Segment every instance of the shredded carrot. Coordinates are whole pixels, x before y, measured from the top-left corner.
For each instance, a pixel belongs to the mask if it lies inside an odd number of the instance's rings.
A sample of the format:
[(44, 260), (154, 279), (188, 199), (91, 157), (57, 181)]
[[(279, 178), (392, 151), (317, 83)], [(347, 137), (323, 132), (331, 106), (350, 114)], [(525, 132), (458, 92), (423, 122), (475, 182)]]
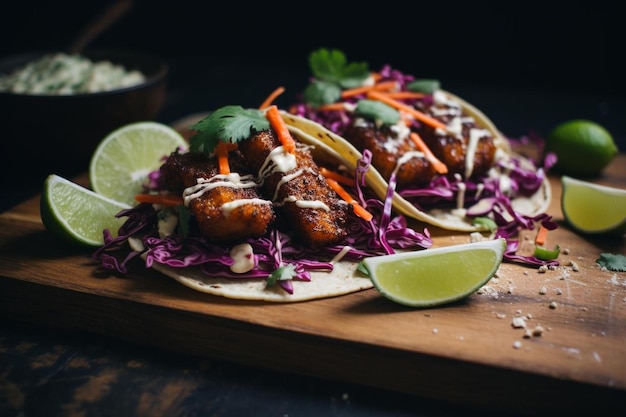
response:
[(339, 183), (340, 183), (351, 186), (354, 185), (354, 179), (351, 178), (330, 170), (324, 167), (320, 167), (319, 169), (322, 176), (323, 176), (328, 179), (328, 178), (333, 179)]
[(398, 85), (396, 81), (392, 80), (378, 83), (371, 85), (364, 86), (343, 90), (340, 97), (345, 98), (352, 97), (361, 94), (366, 93), (373, 90), (376, 91), (392, 91), (397, 89)]
[(367, 94), (369, 98), (375, 99), (380, 101), (393, 107), (399, 110), (405, 111), (409, 113), (418, 120), (424, 123), (429, 125), (434, 128), (442, 129), (447, 131), (447, 126), (443, 123), (412, 107), (395, 99), (388, 97), (388, 95), (382, 92), (374, 91), (369, 91)]
[(541, 225), (538, 231), (537, 235), (535, 239), (535, 243), (540, 246), (543, 246), (545, 243), (548, 231), (548, 230), (545, 226)]
[(168, 194), (138, 194), (134, 197), (137, 202), (142, 203), (159, 204), (165, 206), (175, 206), (183, 204), (184, 202), (182, 197), (178, 195)]
[(274, 101), (277, 97), (285, 91), (284, 87), (280, 86), (273, 91), (262, 103), (259, 107), (261, 110), (266, 108), (270, 106)]
[(373, 79), (376, 83), (377, 82), (382, 78), (382, 74), (378, 72), (371, 72), (370, 75)]
[(409, 136), (419, 150), (424, 153), (427, 160), (432, 164), (434, 169), (440, 174), (447, 174), (448, 170), (447, 166), (436, 157), (428, 147), (421, 137), (415, 132), (411, 132)]
[(286, 152), (291, 153), (295, 153), (295, 142), (289, 131), (287, 126), (282, 117), (276, 105), (272, 105), (267, 108), (266, 117), (270, 123), (270, 124), (276, 133), (280, 142), (284, 148)]
[(215, 149), (215, 153), (218, 159), (219, 174), (226, 175), (230, 174), (230, 170), (228, 158), (228, 153), (233, 150), (238, 146), (233, 143), (220, 141)]
[(419, 99), (425, 97), (425, 94), (420, 92), (406, 91), (399, 91), (395, 92), (386, 92), (386, 95), (390, 98), (397, 99), (395, 100), (402, 99)]
[(343, 199), (352, 206), (355, 214), (360, 217), (367, 221), (371, 221), (374, 216), (364, 208), (347, 192), (343, 188), (338, 182), (330, 178), (326, 178), (327, 182), (334, 191)]
[(316, 108), (316, 110), (321, 111), (342, 111), (346, 110), (345, 103), (343, 102), (338, 102), (334, 103), (326, 104), (320, 106)]

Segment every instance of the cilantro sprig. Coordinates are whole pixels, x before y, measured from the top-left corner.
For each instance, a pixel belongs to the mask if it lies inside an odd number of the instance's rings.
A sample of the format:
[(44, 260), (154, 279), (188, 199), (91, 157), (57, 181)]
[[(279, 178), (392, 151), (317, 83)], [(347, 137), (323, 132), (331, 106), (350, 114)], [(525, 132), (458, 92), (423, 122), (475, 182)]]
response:
[(306, 102), (314, 106), (319, 106), (325, 104), (334, 103), (340, 99), (342, 89), (353, 88), (361, 85), (370, 76), (369, 65), (365, 62), (348, 62), (346, 56), (341, 50), (321, 48), (309, 54), (309, 63), (314, 79), (306, 88), (304, 92), (304, 97)]
[(208, 153), (213, 152), (219, 141), (226, 142), (236, 143), (248, 138), (254, 133), (270, 129), (270, 124), (262, 111), (255, 109), (246, 109), (237, 105), (227, 105), (216, 110), (198, 122), (190, 126), (190, 129), (196, 132), (189, 140), (190, 144), (190, 150)]

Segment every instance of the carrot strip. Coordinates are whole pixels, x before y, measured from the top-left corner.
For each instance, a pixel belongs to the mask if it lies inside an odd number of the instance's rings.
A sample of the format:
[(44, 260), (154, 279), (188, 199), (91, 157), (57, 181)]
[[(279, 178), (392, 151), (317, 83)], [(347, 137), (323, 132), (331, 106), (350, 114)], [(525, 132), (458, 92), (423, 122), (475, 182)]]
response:
[(535, 243), (540, 246), (543, 246), (545, 243), (548, 231), (548, 230), (545, 226), (541, 225), (538, 231), (537, 235), (535, 239)]
[(343, 90), (341, 94), (341, 98), (346, 98), (361, 94), (366, 93), (373, 90), (378, 91), (392, 91), (397, 89), (398, 85), (396, 81), (391, 80), (378, 83), (371, 85), (364, 86)]
[(349, 204), (351, 205), (356, 215), (367, 221), (371, 221), (374, 216), (364, 208), (351, 196), (341, 186), (338, 182), (330, 178), (325, 178), (330, 187), (343, 199)]
[(408, 112), (414, 117), (418, 120), (424, 123), (429, 125), (434, 128), (438, 128), (447, 131), (447, 126), (443, 123), (408, 105), (389, 97), (384, 93), (376, 91), (369, 91), (367, 94), (369, 98), (376, 99), (397, 109)]
[(230, 170), (228, 158), (228, 153), (233, 150), (236, 149), (237, 145), (233, 143), (229, 143), (220, 141), (217, 145), (215, 149), (215, 153), (218, 159), (218, 164), (219, 174), (226, 175), (230, 174)]
[(436, 157), (428, 147), (421, 137), (415, 132), (411, 132), (409, 136), (419, 150), (424, 153), (426, 158), (433, 166), (436, 171), (441, 174), (447, 174), (448, 170), (447, 166)]
[(345, 103), (341, 102), (337, 102), (337, 103), (324, 104), (316, 108), (316, 110), (321, 111), (344, 111), (346, 110)]
[(384, 93), (390, 98), (397, 99), (417, 99), (425, 97), (425, 94), (420, 92), (406, 91), (399, 91), (395, 92), (388, 92)]
[(328, 179), (332, 179), (340, 183), (351, 186), (354, 185), (354, 179), (351, 178), (330, 170), (324, 167), (320, 167), (319, 170), (321, 175)]
[(134, 197), (137, 202), (142, 203), (159, 204), (165, 206), (175, 206), (183, 204), (184, 202), (182, 197), (177, 195), (169, 194), (138, 194)]
[(291, 135), (286, 124), (282, 118), (278, 109), (277, 105), (272, 105), (267, 108), (266, 117), (270, 123), (270, 124), (276, 133), (280, 142), (284, 148), (288, 153), (295, 153), (295, 141)]
[(259, 107), (261, 110), (266, 108), (270, 106), (274, 101), (277, 97), (285, 91), (284, 87), (280, 86), (273, 91), (262, 103)]

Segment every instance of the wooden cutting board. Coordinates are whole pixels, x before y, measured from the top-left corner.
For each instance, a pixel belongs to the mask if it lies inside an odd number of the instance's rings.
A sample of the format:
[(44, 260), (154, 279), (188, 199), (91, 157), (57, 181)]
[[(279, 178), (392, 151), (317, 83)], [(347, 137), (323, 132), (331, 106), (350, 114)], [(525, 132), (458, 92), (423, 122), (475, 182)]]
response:
[[(558, 178), (552, 178), (553, 200), (549, 211), (560, 227), (549, 235), (548, 246), (559, 244), (563, 250), (560, 268), (541, 273), (537, 269), (506, 263), (483, 290), (458, 303), (431, 309), (412, 309), (392, 303), (373, 289), (335, 298), (287, 304), (274, 304), (226, 299), (196, 292), (152, 270), (138, 270), (125, 277), (98, 276), (89, 252), (62, 245), (46, 232), (40, 220), (38, 195), (0, 215), (0, 315), (17, 320), (92, 332), (185, 353), (224, 359), (259, 367), (329, 378), (502, 411), (540, 412), (593, 410), (597, 406), (623, 405), (626, 394), (626, 273), (603, 270), (594, 262), (602, 252), (626, 254), (625, 238), (584, 238), (572, 232), (564, 223), (560, 207), (561, 186)], [(626, 155), (620, 155), (596, 182), (626, 188)], [(469, 242), (468, 234), (430, 228), (436, 246)], [(524, 321), (527, 329), (515, 327), (514, 322)], [(85, 176), (74, 180), (86, 185)], [(542, 327), (543, 333), (531, 334)]]

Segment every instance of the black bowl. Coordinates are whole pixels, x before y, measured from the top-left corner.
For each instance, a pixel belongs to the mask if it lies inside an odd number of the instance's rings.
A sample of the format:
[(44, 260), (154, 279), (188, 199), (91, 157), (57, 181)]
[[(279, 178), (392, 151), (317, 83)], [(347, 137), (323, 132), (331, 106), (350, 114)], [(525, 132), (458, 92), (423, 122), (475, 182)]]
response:
[[(137, 85), (104, 92), (69, 95), (31, 95), (0, 92), (0, 141), (2, 151), (0, 155), (0, 184), (15, 181), (16, 177), (27, 175), (44, 177), (51, 172), (67, 177), (87, 170), (92, 154), (100, 141), (108, 134), (117, 128), (133, 122), (155, 120), (165, 103), (167, 86), (168, 66), (162, 59), (149, 53), (127, 50), (86, 50), (83, 54), (94, 62), (105, 60), (122, 65), (129, 70), (140, 70), (146, 77), (146, 81)], [(52, 51), (40, 51), (10, 57), (0, 60), (0, 74), (8, 74)]]

